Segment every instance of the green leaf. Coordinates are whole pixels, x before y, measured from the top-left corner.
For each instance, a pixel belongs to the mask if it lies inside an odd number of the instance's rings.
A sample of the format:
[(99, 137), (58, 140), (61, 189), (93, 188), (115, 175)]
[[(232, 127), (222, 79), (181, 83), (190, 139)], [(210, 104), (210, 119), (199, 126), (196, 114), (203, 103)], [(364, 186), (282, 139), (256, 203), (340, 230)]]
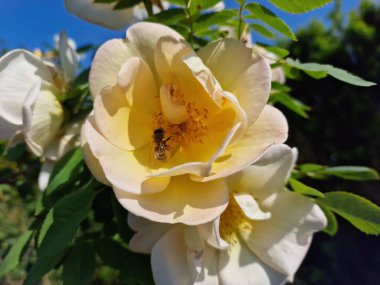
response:
[(51, 207), (62, 195), (62, 191), (66, 192), (66, 186), (72, 184), (75, 180), (82, 172), (84, 168), (84, 164), (82, 152), (80, 148), (76, 148), (68, 153), (55, 165), (49, 181), (49, 183), (44, 193), (43, 204), (47, 207)]
[(332, 211), (325, 207), (321, 205), (319, 205), (326, 217), (328, 222), (327, 226), (323, 229), (323, 232), (327, 233), (328, 235), (333, 236), (337, 233), (338, 229), (338, 223), (334, 213)]
[(380, 207), (379, 207), (366, 199), (360, 196), (350, 193), (337, 191), (333, 192), (325, 193), (325, 198), (318, 198), (317, 203), (331, 210), (342, 217), (348, 221), (357, 228), (363, 232), (367, 234), (378, 235), (380, 234)]
[(22, 257), (25, 252), (28, 245), (32, 237), (33, 233), (34, 232), (29, 230), (24, 233), (17, 239), (12, 247), (4, 259), (1, 263), (0, 268), (0, 277), (7, 273), (16, 267), (19, 263)]
[(43, 258), (38, 258), (36, 262), (32, 267), (27, 276), (23, 284), (24, 285), (33, 285), (38, 284), (39, 280), (47, 273), (52, 269), (61, 261), (67, 250), (67, 248), (64, 248), (59, 251), (58, 252), (43, 256)]
[(186, 18), (186, 14), (184, 9), (180, 8), (171, 8), (173, 9), (164, 10), (144, 20), (146, 21), (159, 23), (167, 25), (171, 25), (176, 24), (180, 21)]
[(327, 167), (321, 165), (309, 163), (307, 163), (299, 165), (299, 169), (303, 172), (313, 172), (322, 170)]
[(293, 0), (289, 1), (279, 0), (269, 0), (269, 3), (270, 2), (278, 8), (287, 12), (292, 13), (298, 14), (305, 13), (312, 10), (323, 7), (324, 6), (333, 1), (331, 0)]
[(297, 40), (295, 35), (289, 26), (282, 20), (275, 15), (275, 14), (265, 7), (257, 3), (250, 3), (244, 8), (250, 12), (250, 16), (249, 18), (260, 20), (274, 29), (280, 33), (293, 40)]
[(264, 37), (271, 39), (275, 38), (275, 36), (272, 32), (262, 25), (260, 24), (253, 23), (248, 26), (255, 32), (259, 34)]
[(87, 216), (90, 210), (94, 198), (96, 194), (96, 192), (90, 188), (87, 188), (67, 195), (60, 200), (52, 209), (53, 221), (50, 226), (45, 235), (38, 250), (38, 255), (39, 259), (47, 255), (55, 254), (57, 252), (68, 246), (74, 237), (80, 224)]
[(43, 222), (41, 227), (38, 232), (37, 239), (37, 247), (41, 247), (40, 246), (42, 242), (45, 237), (48, 230), (50, 228), (54, 221), (53, 218), (53, 211), (54, 210), (50, 209)]
[(273, 93), (270, 97), (270, 102), (275, 103), (279, 103), (283, 105), (295, 113), (305, 118), (309, 118), (307, 113), (310, 109), (311, 108), (300, 101), (292, 97), (285, 93), (279, 92), (276, 93)]
[(207, 30), (208, 30), (213, 26), (219, 25), (223, 24), (237, 15), (236, 11), (234, 10), (226, 9), (219, 12), (213, 12), (201, 15), (196, 21), (194, 24), (194, 30), (197, 32), (201, 32)]
[(220, 2), (222, 1), (220, 0), (206, 0), (208, 1), (202, 0), (191, 0), (190, 3), (190, 8), (189, 6), (190, 14), (192, 15), (197, 12), (199, 12), (203, 10), (209, 9), (211, 8)]
[(274, 54), (280, 58), (283, 58), (289, 55), (289, 51), (285, 49), (275, 46), (271, 46), (261, 43), (257, 43), (258, 45), (263, 47), (264, 48), (268, 51)]
[(325, 168), (321, 171), (319, 171), (323, 174), (332, 175), (340, 178), (349, 180), (362, 181), (379, 180), (379, 175), (376, 170), (367, 167), (357, 166), (338, 166), (336, 167), (329, 167)]
[(65, 258), (63, 266), (63, 285), (86, 285), (91, 283), (92, 278), (95, 268), (95, 256), (93, 248), (87, 243), (80, 243), (82, 244), (77, 244), (72, 247)]
[(142, 0), (118, 0), (117, 4), (114, 6), (114, 10), (120, 10), (130, 8), (142, 2)]
[(302, 63), (298, 60), (294, 60), (288, 57), (285, 62), (285, 63), (290, 66), (301, 70), (314, 77), (318, 79), (323, 78), (329, 75), (337, 79), (350, 84), (358, 86), (367, 87), (371, 86), (376, 85), (376, 83), (370, 82), (365, 80), (346, 71), (342, 69), (331, 66), (332, 65), (313, 63)]
[(118, 242), (114, 240), (104, 238), (96, 241), (95, 246), (96, 252), (106, 265), (108, 265), (116, 269), (120, 272), (121, 276), (120, 276), (123, 281), (128, 284), (154, 284), (150, 264), (150, 256), (146, 255), (137, 254), (130, 251), (124, 246)]
[(293, 190), (298, 193), (309, 196), (323, 198), (324, 196), (324, 194), (316, 189), (306, 185), (292, 178), (289, 181), (289, 183)]

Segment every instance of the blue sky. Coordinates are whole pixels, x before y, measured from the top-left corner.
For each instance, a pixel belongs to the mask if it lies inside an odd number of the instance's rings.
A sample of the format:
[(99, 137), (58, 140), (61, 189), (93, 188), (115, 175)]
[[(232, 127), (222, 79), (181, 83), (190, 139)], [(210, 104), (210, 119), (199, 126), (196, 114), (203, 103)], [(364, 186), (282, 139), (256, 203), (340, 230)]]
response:
[[(8, 49), (21, 48), (33, 49), (38, 47), (43, 48), (53, 43), (53, 35), (64, 30), (77, 42), (78, 46), (89, 43), (100, 44), (109, 39), (117, 37), (123, 37), (124, 31), (113, 31), (99, 27), (81, 20), (67, 13), (64, 6), (64, 0), (0, 0), (0, 48), (4, 47)], [(276, 9), (266, 0), (258, 0), (257, 2), (264, 4), (282, 18), (295, 30), (299, 27), (304, 25), (313, 18), (324, 19), (333, 6), (332, 4), (320, 9), (301, 15), (294, 15), (285, 13)], [(343, 0), (343, 9), (347, 12), (358, 7), (360, 0)], [(236, 7), (234, 0), (226, 0), (227, 7)]]

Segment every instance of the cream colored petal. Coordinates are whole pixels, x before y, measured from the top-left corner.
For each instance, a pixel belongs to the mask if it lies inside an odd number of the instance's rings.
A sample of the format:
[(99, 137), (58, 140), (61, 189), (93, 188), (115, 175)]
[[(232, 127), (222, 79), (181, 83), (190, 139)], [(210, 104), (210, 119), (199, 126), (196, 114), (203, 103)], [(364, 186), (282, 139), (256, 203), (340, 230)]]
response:
[(165, 84), (161, 86), (160, 91), (160, 100), (162, 112), (164, 116), (168, 121), (169, 123), (174, 124), (179, 124), (184, 122), (188, 120), (189, 119), (186, 108), (183, 104), (180, 104), (176, 102), (173, 102), (172, 97), (171, 99), (170, 85), (166, 84)]
[(201, 180), (203, 181), (208, 181), (217, 178), (225, 177), (237, 172), (247, 167), (258, 159), (268, 147), (274, 144), (281, 144), (287, 139), (288, 127), (286, 119), (281, 112), (272, 106), (266, 105), (261, 114), (254, 124), (249, 127), (241, 138), (232, 146), (227, 148), (225, 152), (221, 155), (219, 159), (215, 161), (212, 167), (210, 176)]
[(44, 191), (46, 188), (49, 182), (49, 179), (54, 167), (55, 163), (55, 162), (47, 160), (43, 163), (39, 174), (38, 181), (38, 186), (41, 191)]
[(22, 125), (15, 124), (11, 123), (0, 116), (0, 140), (4, 140), (7, 141), (12, 140), (13, 137), (17, 135), (21, 131), (22, 127)]
[(151, 258), (151, 262), (154, 280), (156, 285), (168, 285), (189, 284), (193, 284), (196, 277), (190, 273), (196, 271), (191, 269), (187, 256), (189, 253), (185, 243), (183, 230), (184, 226), (178, 225), (171, 228), (153, 247)]
[[(99, 160), (95, 157), (90, 148), (87, 142), (86, 136), (84, 134), (84, 124), (81, 129), (81, 142), (80, 140), (82, 152), (86, 163), (91, 172), (98, 181), (108, 186), (111, 186), (111, 184), (106, 177), (104, 171), (101, 166)], [(89, 120), (93, 120), (90, 114)]]
[(284, 284), (287, 279), (287, 276), (278, 272), (270, 267), (261, 260), (245, 245), (243, 241), (238, 241), (231, 246), (229, 250), (219, 252), (219, 272), (220, 284), (265, 285), (280, 284)]
[(31, 151), (37, 156), (41, 156), (46, 148), (53, 142), (60, 128), (64, 118), (63, 109), (60, 103), (57, 99), (54, 93), (47, 89), (41, 89), (41, 83), (39, 80), (32, 88), (28, 94), (22, 107), (23, 113), (23, 129), (25, 136), (25, 141)]
[(209, 115), (220, 109), (221, 101), (223, 94), (221, 88), (211, 73), (192, 49), (186, 41), (168, 36), (164, 36), (157, 43), (154, 55), (155, 65), (160, 78), (163, 83), (174, 83), (183, 94), (184, 98), (188, 102), (196, 101), (199, 106), (208, 109)]
[(123, 40), (119, 39), (113, 39), (105, 43), (98, 49), (96, 53), (90, 70), (89, 79), (89, 84), (91, 93), (93, 97), (99, 94), (102, 89), (106, 87), (110, 87), (115, 85), (117, 81), (119, 70), (126, 60), (136, 55), (126, 44)]
[(213, 248), (213, 247), (206, 245), (202, 255), (201, 257), (202, 263), (202, 267), (200, 272), (197, 277), (196, 282), (195, 280), (194, 285), (217, 285), (221, 284), (218, 276), (219, 272), (218, 255), (218, 251)]
[[(0, 58), (0, 116), (1, 128), (6, 129), (8, 133), (12, 133), (12, 130), (5, 128), (7, 124), (10, 128), (22, 125), (22, 106), (24, 101), (33, 85), (38, 81), (42, 81), (42, 86), (51, 86), (53, 81), (48, 70), (39, 58), (25, 50), (13, 50)], [(6, 135), (0, 135), (6, 137)]]
[[(125, 191), (130, 193), (139, 194), (143, 193), (146, 194), (164, 190), (169, 182), (170, 177), (146, 178), (147, 174), (148, 174), (144, 166), (138, 161), (139, 151), (126, 151), (118, 148), (104, 138), (97, 130), (94, 125), (92, 117), (91, 117), (85, 122), (84, 126), (83, 133), (86, 140), (94, 157), (98, 159), (107, 179), (117, 191)], [(141, 152), (148, 153), (148, 149), (142, 149)]]
[(198, 226), (199, 231), (205, 241), (210, 245), (215, 248), (219, 250), (224, 250), (228, 248), (229, 244), (225, 241), (224, 241), (220, 235), (219, 230), (220, 221), (220, 217), (218, 217), (218, 218), (211, 222), (203, 224)]
[(152, 70), (154, 75), (156, 74), (154, 57), (155, 50), (157, 49), (157, 43), (160, 38), (168, 36), (175, 39), (180, 40), (184, 40), (182, 36), (172, 29), (166, 26), (160, 24), (145, 22), (140, 22), (133, 25), (128, 29), (126, 34), (127, 42), (128, 46), (135, 51), (136, 55), (142, 58), (149, 66)]
[(160, 223), (153, 222), (140, 217), (134, 215), (128, 212), (128, 225), (134, 230), (138, 232), (132, 237), (128, 243), (128, 248), (135, 252), (150, 254), (153, 247), (157, 242), (173, 225), (168, 224)]
[(233, 93), (238, 99), (240, 104), (247, 113), (249, 126), (257, 119), (268, 100), (271, 86), (271, 73), (269, 64), (261, 57), (255, 54), (252, 54), (252, 50), (239, 41), (234, 39), (227, 38), (212, 43), (200, 49), (198, 54), (205, 64), (211, 71), (221, 85), (224, 90)]
[(258, 160), (252, 165), (239, 172), (232, 175), (227, 178), (227, 183), (232, 191), (240, 193), (249, 193), (256, 199), (260, 201), (271, 195), (280, 191), (283, 189), (289, 177), (297, 158), (297, 153), (296, 149), (291, 149), (289, 146), (280, 144), (281, 145), (274, 145), (268, 148)]
[(69, 44), (69, 40), (65, 32), (61, 32), (59, 36), (59, 50), (60, 62), (62, 66), (64, 75), (65, 81), (68, 82), (74, 79), (78, 70), (79, 64), (79, 57), (74, 48)]
[(271, 69), (272, 77), (272, 81), (278, 82), (279, 83), (284, 84), (286, 80), (285, 72), (284, 72), (283, 68), (279, 67), (278, 67)]
[(253, 220), (267, 220), (271, 218), (271, 213), (262, 211), (256, 200), (250, 194), (246, 193), (234, 193), (234, 198), (244, 214), (250, 219)]
[(152, 121), (154, 113), (160, 110), (156, 85), (152, 74), (146, 63), (142, 60), (133, 56), (123, 64), (118, 75), (118, 85), (112, 88), (106, 88), (101, 91), (100, 95), (95, 97), (94, 102), (94, 112), (95, 120), (100, 131), (108, 140), (121, 149), (128, 150), (138, 149), (152, 142), (153, 138), (154, 127)]
[(281, 193), (275, 194), (268, 198), (262, 203), (262, 207), (272, 213), (272, 218), (268, 221), (256, 221), (254, 227), (255, 231), (250, 234), (242, 235), (250, 249), (261, 259), (273, 268), (289, 276), (293, 276), (299, 267), (305, 256), (311, 243), (313, 233), (322, 229), (326, 226), (327, 221), (322, 211), (311, 199), (289, 191), (282, 191)]
[(65, 0), (65, 5), (68, 12), (84, 20), (94, 24), (102, 26), (107, 28), (116, 30), (120, 29), (125, 28), (130, 24), (136, 20), (133, 9), (114, 10), (115, 3), (95, 3), (91, 0)]
[(183, 223), (189, 225), (195, 225), (211, 221), (221, 214), (226, 207), (228, 202), (228, 190), (223, 179), (213, 181), (208, 183), (198, 183), (189, 179), (187, 175), (180, 176), (172, 177), (168, 186), (164, 191), (148, 195), (132, 195), (114, 188), (115, 193), (119, 201), (126, 209), (134, 214), (145, 218), (154, 221), (166, 223)]
[(44, 157), (50, 160), (54, 161), (58, 160), (69, 151), (76, 147), (80, 145), (80, 133), (83, 121), (78, 122), (73, 122), (61, 128), (62, 134), (58, 135), (54, 139), (45, 150)]

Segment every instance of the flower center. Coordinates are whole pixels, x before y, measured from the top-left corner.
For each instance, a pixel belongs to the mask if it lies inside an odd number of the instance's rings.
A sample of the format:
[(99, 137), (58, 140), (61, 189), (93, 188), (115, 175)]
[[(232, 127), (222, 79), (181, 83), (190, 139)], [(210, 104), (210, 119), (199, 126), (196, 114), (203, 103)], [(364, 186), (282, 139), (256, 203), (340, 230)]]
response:
[(202, 138), (206, 133), (208, 129), (207, 125), (209, 114), (208, 110), (206, 108), (202, 108), (194, 101), (186, 101), (183, 92), (178, 88), (176, 84), (171, 83), (162, 85), (160, 92), (160, 99), (162, 108), (161, 112), (156, 112), (153, 116), (153, 125), (155, 130), (159, 129), (163, 130), (166, 149), (172, 155), (176, 152), (182, 150), (192, 144), (197, 143), (203, 144)]
[(253, 230), (252, 220), (248, 219), (241, 209), (239, 205), (236, 201), (233, 195), (231, 195), (228, 206), (221, 216), (220, 221), (220, 234), (223, 239), (231, 245), (238, 243), (238, 237), (240, 230), (244, 229), (247, 230)]

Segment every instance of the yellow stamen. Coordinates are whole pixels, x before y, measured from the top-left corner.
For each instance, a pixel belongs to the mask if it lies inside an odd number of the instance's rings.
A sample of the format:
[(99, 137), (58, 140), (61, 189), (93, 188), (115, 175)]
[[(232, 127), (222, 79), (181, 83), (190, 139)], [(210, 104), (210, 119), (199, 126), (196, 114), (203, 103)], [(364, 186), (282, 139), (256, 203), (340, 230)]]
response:
[(231, 245), (238, 243), (238, 238), (240, 230), (244, 229), (245, 230), (253, 230), (252, 221), (248, 218), (246, 216), (242, 211), (240, 207), (236, 201), (232, 194), (227, 208), (222, 214), (220, 220), (220, 234), (223, 239)]

